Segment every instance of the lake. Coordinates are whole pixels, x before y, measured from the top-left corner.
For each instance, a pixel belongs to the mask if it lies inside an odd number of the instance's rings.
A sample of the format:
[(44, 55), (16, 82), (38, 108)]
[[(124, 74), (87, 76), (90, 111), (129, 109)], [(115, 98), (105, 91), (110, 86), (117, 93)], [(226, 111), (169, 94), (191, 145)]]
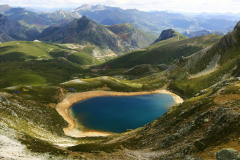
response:
[(87, 99), (74, 104), (70, 109), (70, 113), (77, 123), (82, 125), (87, 130), (93, 130), (109, 132), (120, 133), (124, 132), (128, 129), (135, 129), (144, 125), (156, 119), (162, 115), (172, 106), (176, 104), (173, 97), (171, 95), (163, 94), (147, 94), (149, 95), (125, 96), (114, 96), (96, 97)]

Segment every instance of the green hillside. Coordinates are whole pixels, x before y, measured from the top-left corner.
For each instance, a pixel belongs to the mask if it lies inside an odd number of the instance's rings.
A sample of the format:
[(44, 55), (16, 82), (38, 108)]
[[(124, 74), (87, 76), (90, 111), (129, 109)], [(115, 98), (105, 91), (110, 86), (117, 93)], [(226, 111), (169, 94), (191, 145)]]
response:
[(59, 83), (71, 77), (76, 73), (80, 73), (82, 69), (78, 66), (62, 58), (58, 58), (60, 59), (55, 59), (40, 61), (35, 60), (23, 62), (4, 62), (0, 63), (0, 69), (1, 73), (0, 78), (0, 88), (11, 87), (9, 86), (28, 85), (38, 86), (41, 85), (50, 85)]
[[(197, 53), (189, 57), (178, 63), (178, 67), (171, 74), (170, 78), (172, 78), (173, 82), (169, 87), (174, 90), (187, 97), (193, 96), (200, 91), (213, 85), (219, 82), (225, 81), (234, 76), (239, 76), (239, 66), (240, 54), (239, 56), (240, 42), (239, 37), (240, 29), (238, 24), (233, 31), (224, 36), (221, 40), (208, 50)], [(178, 71), (181, 70), (181, 72)]]
[(154, 42), (154, 44), (159, 42), (162, 41), (167, 40), (171, 38), (177, 37), (178, 40), (186, 39), (188, 38), (178, 32), (172, 29), (167, 29), (169, 30), (163, 30), (158, 38), (158, 40), (157, 38)]
[(108, 66), (108, 67), (113, 69), (116, 68), (128, 68), (133, 67), (140, 64), (169, 64), (177, 60), (183, 56), (185, 57), (190, 55), (202, 49), (212, 45), (220, 40), (221, 36), (213, 34), (205, 36), (199, 37), (198, 37), (191, 39), (186, 39), (185, 36), (176, 36), (172, 38), (165, 40), (159, 42), (152, 45), (146, 49), (132, 52), (117, 58), (105, 63), (104, 66)]
[(40, 42), (22, 41), (13, 41), (11, 42), (1, 43), (0, 46), (0, 60), (1, 62), (10, 61), (19, 61), (38, 60), (42, 60), (53, 59), (57, 57), (63, 57), (69, 60), (69, 61), (73, 61), (78, 64), (83, 65), (91, 65), (95, 63), (93, 62), (97, 62), (94, 58), (87, 53), (81, 52), (77, 50), (71, 49), (66, 47), (64, 48), (59, 45), (54, 45), (47, 43)]
[(0, 78), (0, 88), (12, 86), (25, 85), (34, 85), (32, 86), (47, 84), (56, 84), (66, 80), (73, 76), (77, 73), (83, 72), (82, 66), (89, 66), (100, 62), (87, 53), (77, 51), (79, 50), (70, 49), (66, 47), (65, 48), (60, 45), (53, 45), (45, 43), (39, 42), (15, 41), (11, 42), (1, 43), (0, 46), (0, 69), (1, 73)]

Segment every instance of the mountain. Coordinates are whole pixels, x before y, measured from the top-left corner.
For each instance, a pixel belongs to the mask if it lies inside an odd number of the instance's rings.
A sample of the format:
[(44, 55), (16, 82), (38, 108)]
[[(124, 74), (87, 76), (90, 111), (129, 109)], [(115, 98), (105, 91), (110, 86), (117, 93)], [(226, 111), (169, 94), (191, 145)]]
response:
[(43, 41), (62, 43), (79, 43), (83, 44), (86, 43), (90, 43), (107, 51), (110, 50), (117, 54), (118, 54), (145, 47), (152, 43), (154, 40), (154, 36), (147, 34), (130, 24), (126, 24), (110, 26), (104, 26), (95, 22), (84, 16), (84, 17), (74, 20), (67, 25), (62, 27), (60, 26), (51, 26), (42, 31), (40, 35), (39, 34), (39, 39)]
[(100, 5), (84, 5), (72, 11), (88, 17), (93, 20), (101, 24), (106, 25), (113, 25), (126, 23), (130, 23), (137, 27), (145, 32), (152, 33), (159, 35), (164, 29), (172, 28), (182, 33), (187, 30), (198, 30), (205, 29), (211, 31), (218, 31), (224, 33), (226, 33), (232, 30), (237, 22), (235, 17), (230, 18), (229, 16), (209, 15), (191, 15), (191, 16), (178, 13), (173, 13), (162, 11), (157, 11), (147, 12), (141, 11), (134, 9), (126, 9), (126, 10), (119, 8)]
[(9, 41), (14, 39), (17, 40), (34, 40), (34, 38), (40, 33), (36, 30), (32, 29), (30, 29), (24, 26), (17, 22), (14, 22), (8, 19), (7, 17), (0, 14), (0, 26), (1, 36), (2, 42)]
[(59, 27), (52, 28), (48, 28), (41, 33), (39, 37), (40, 40), (52, 42), (65, 43), (78, 43), (89, 42), (93, 44), (102, 48), (108, 48), (112, 50), (117, 52), (121, 51), (120, 45), (120, 39), (114, 34), (105, 27), (91, 20), (84, 16), (80, 19), (76, 19), (72, 21), (66, 26), (61, 28)]
[(165, 40), (178, 36), (179, 37), (184, 36), (172, 29), (169, 29), (167, 30), (163, 30), (160, 35), (158, 39), (156, 39), (154, 43), (155, 43)]
[(148, 34), (142, 31), (131, 24), (129, 23), (124, 23), (126, 24), (121, 24), (109, 26), (107, 26), (107, 28), (118, 36), (125, 42), (124, 46), (130, 46), (130, 47), (135, 49), (144, 48), (151, 44), (155, 39), (155, 36)]

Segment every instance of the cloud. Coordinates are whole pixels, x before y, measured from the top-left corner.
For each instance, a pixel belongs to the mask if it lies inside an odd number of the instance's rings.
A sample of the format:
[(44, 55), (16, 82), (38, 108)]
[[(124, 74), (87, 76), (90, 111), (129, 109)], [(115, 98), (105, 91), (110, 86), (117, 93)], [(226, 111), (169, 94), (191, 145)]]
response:
[[(88, 0), (87, 3), (92, 4), (99, 4), (112, 6), (119, 7), (126, 9), (132, 9), (134, 8), (147, 11), (148, 10), (166, 10), (186, 12), (214, 12), (218, 13), (231, 12), (239, 13), (240, 4), (240, 0), (195, 0), (197, 1), (191, 0), (136, 0)], [(0, 4), (8, 4), (12, 6), (28, 7), (37, 8), (76, 8), (87, 2), (84, 0), (43, 0), (39, 1), (33, 0), (0, 0)]]

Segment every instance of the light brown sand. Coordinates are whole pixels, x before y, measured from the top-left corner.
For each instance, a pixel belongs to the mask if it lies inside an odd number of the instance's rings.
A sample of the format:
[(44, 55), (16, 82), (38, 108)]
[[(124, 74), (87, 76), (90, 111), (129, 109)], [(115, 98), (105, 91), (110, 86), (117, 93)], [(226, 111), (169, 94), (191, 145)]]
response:
[(74, 103), (93, 97), (110, 96), (130, 96), (139, 95), (154, 94), (159, 93), (171, 95), (173, 96), (176, 103), (178, 104), (183, 102), (183, 99), (177, 95), (173, 93), (166, 90), (155, 90), (157, 91), (145, 92), (122, 92), (102, 91), (92, 91), (79, 93), (73, 94), (68, 95), (65, 99), (56, 106), (56, 109), (60, 115), (64, 118), (64, 120), (68, 122), (68, 127), (63, 129), (65, 134), (65, 135), (73, 137), (87, 137), (106, 136), (111, 135), (111, 133), (102, 132), (98, 131), (80, 131), (76, 129), (75, 130), (76, 124), (76, 123), (72, 117), (70, 116), (69, 109)]

